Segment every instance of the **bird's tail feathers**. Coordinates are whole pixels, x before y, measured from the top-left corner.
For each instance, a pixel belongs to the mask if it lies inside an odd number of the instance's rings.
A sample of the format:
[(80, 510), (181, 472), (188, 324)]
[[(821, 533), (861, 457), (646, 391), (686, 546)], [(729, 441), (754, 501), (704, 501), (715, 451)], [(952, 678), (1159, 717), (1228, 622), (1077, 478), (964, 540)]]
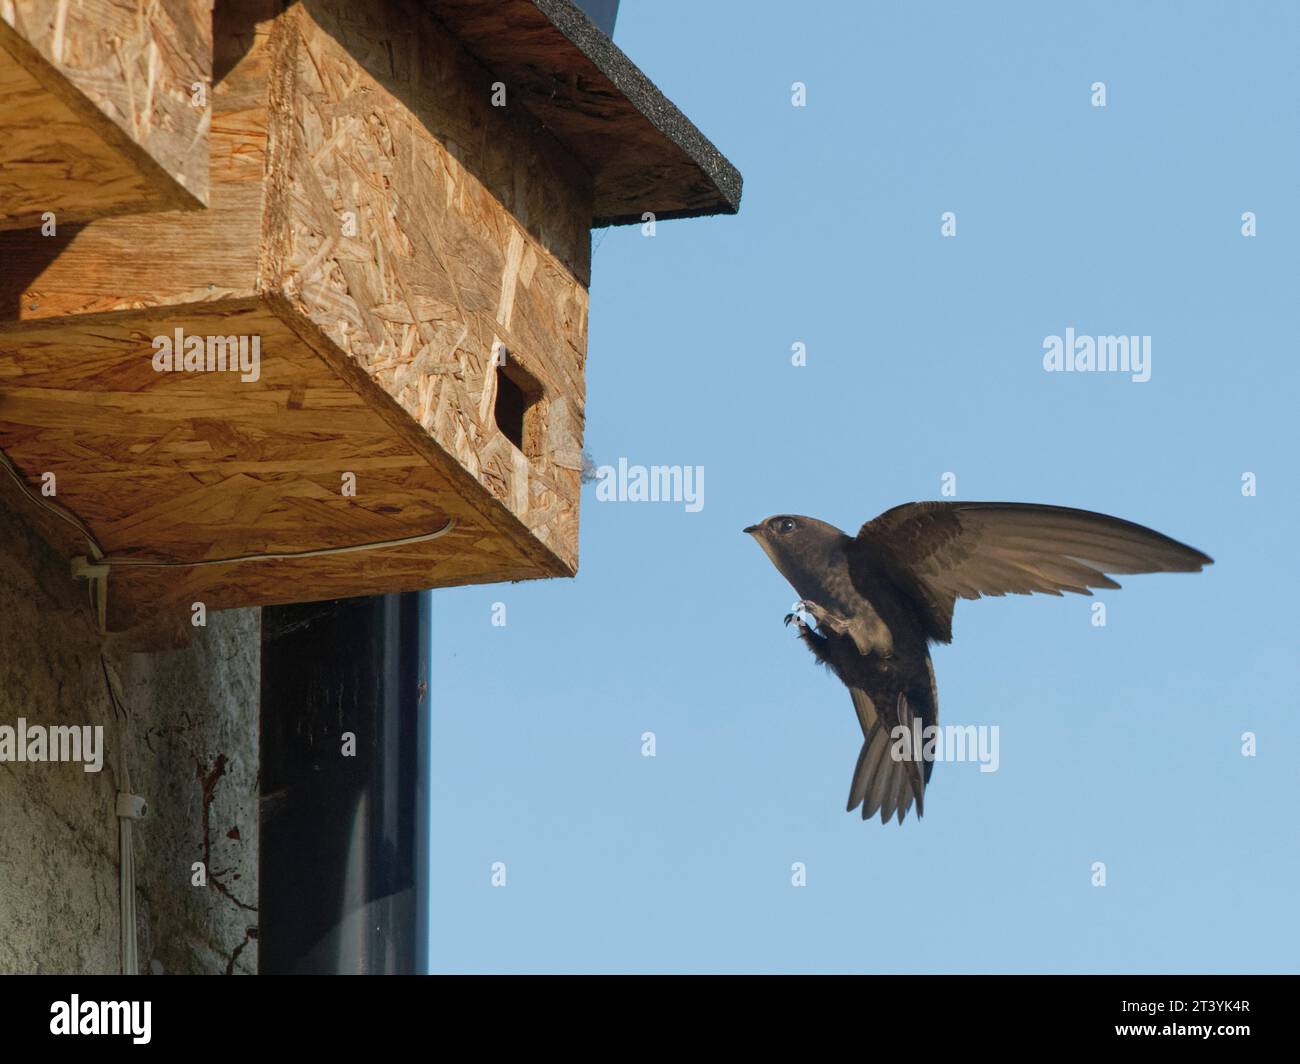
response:
[[(869, 726), (864, 726), (864, 742), (854, 771), (847, 808), (850, 812), (861, 805), (863, 821), (869, 819), (878, 811), (883, 824), (896, 815), (899, 825), (915, 801), (917, 818), (922, 817), (925, 786), (921, 763), (914, 759), (909, 748), (895, 742), (892, 728), (902, 725), (912, 734), (914, 714), (905, 695), (899, 692), (896, 704), (896, 721), (888, 722), (877, 713)], [(853, 689), (855, 706), (859, 703), (862, 692)]]

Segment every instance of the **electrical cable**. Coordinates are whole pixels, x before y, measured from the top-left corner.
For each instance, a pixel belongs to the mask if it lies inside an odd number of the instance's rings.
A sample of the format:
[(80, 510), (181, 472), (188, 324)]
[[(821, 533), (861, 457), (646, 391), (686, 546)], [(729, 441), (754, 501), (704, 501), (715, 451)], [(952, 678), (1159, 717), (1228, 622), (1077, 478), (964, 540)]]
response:
[(105, 553), (87, 526), (68, 510), (36, 494), (6, 456), (0, 451), (0, 463), (28, 498), (72, 526), (86, 539), (91, 555), (91, 562), (82, 557), (72, 558), (73, 577), (90, 580), (92, 605), (96, 609), (101, 633), (105, 630), (107, 603), (107, 578), (110, 568), (194, 568), (243, 562), (300, 559), (406, 546), (435, 540), (445, 535), (455, 527), (456, 519), (450, 516), (444, 525), (433, 532), (389, 540), (292, 552), (268, 552), (224, 558), (182, 561), (110, 556)]
[(143, 798), (132, 793), (127, 758), (130, 718), (115, 672), (101, 652), (101, 666), (114, 716), (120, 718), (119, 726), (115, 810), (119, 825), (119, 950), (121, 975), (139, 975), (136, 893), (133, 847), (133, 824), (145, 816), (146, 804)]

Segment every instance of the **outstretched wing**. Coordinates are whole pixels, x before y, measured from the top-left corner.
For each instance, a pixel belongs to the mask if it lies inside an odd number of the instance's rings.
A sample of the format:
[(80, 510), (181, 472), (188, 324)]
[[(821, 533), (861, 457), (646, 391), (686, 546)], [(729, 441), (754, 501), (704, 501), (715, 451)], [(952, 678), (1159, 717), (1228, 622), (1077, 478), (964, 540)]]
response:
[(922, 502), (897, 506), (862, 526), (857, 540), (880, 556), (901, 584), (921, 601), (930, 638), (949, 643), (955, 599), (1038, 593), (1060, 595), (1066, 591), (1090, 595), (1090, 588), (1119, 588), (1107, 573), (1196, 572), (1213, 561), (1207, 555), (1143, 526), (1095, 512), (1037, 504), (961, 502)]

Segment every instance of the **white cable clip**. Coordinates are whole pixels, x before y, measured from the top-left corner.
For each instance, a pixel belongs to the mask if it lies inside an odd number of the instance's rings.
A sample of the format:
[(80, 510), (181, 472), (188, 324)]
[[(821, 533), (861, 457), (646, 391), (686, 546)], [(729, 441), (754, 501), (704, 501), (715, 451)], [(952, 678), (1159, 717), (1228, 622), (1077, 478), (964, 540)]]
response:
[(136, 821), (143, 819), (147, 813), (147, 804), (144, 797), (124, 792), (118, 792), (116, 800), (116, 816), (121, 819)]
[(107, 563), (98, 564), (92, 563), (84, 556), (77, 556), (71, 559), (71, 574), (74, 579), (85, 579), (91, 582), (95, 600), (99, 629), (101, 633), (106, 632), (106, 617), (108, 582), (110, 567)]

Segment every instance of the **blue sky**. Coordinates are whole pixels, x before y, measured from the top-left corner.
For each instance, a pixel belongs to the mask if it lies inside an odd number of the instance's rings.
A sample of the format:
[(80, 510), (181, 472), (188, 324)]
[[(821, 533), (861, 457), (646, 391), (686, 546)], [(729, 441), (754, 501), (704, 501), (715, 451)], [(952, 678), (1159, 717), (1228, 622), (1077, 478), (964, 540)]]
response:
[[(705, 507), (583, 499), (580, 572), (575, 580), (441, 590), (434, 597), (433, 971), (901, 971), (905, 972), (1294, 971), (1296, 967), (1297, 798), (1295, 466), (1300, 7), (1290, 4), (708, 3), (623, 0), (616, 40), (744, 173), (740, 215), (595, 232), (586, 445), (596, 462), (704, 466)], [(811, 513), (850, 531), (895, 503), (939, 497), (941, 474), (956, 473), (958, 498), (1045, 502), (1100, 510), (1150, 525), (1215, 557), (1206, 573), (1126, 577), (1106, 594), (1107, 627), (1092, 627), (1089, 598), (1012, 598), (959, 603), (953, 645), (935, 650), (942, 722), (999, 726), (1000, 770), (938, 764), (921, 820), (883, 826), (843, 812), (861, 736), (847, 695), (780, 623), (796, 596), (740, 528), (777, 512)], [(1152, 378), (1043, 372), (1042, 340), (1065, 332), (1151, 335)], [(807, 107), (790, 107), (791, 82), (807, 83)], [(942, 212), (957, 213), (957, 237), (940, 236)], [(1241, 756), (1242, 732), (1258, 735), (1258, 757)], [(1257, 213), (1258, 236), (1241, 236), (1242, 212)], [(1107, 886), (1091, 886), (1092, 862), (1106, 862)], [(1094, 81), (1106, 83), (1107, 107), (1090, 106)], [(640, 755), (644, 731), (656, 733), (657, 757)], [(807, 366), (791, 366), (793, 342), (807, 344)], [(791, 886), (793, 862), (805, 863), (807, 887)], [(1240, 492), (1245, 471), (1259, 478), (1255, 498)], [(491, 885), (492, 863), (505, 862), (506, 886)], [(493, 603), (506, 604), (507, 626), (491, 625)]]

